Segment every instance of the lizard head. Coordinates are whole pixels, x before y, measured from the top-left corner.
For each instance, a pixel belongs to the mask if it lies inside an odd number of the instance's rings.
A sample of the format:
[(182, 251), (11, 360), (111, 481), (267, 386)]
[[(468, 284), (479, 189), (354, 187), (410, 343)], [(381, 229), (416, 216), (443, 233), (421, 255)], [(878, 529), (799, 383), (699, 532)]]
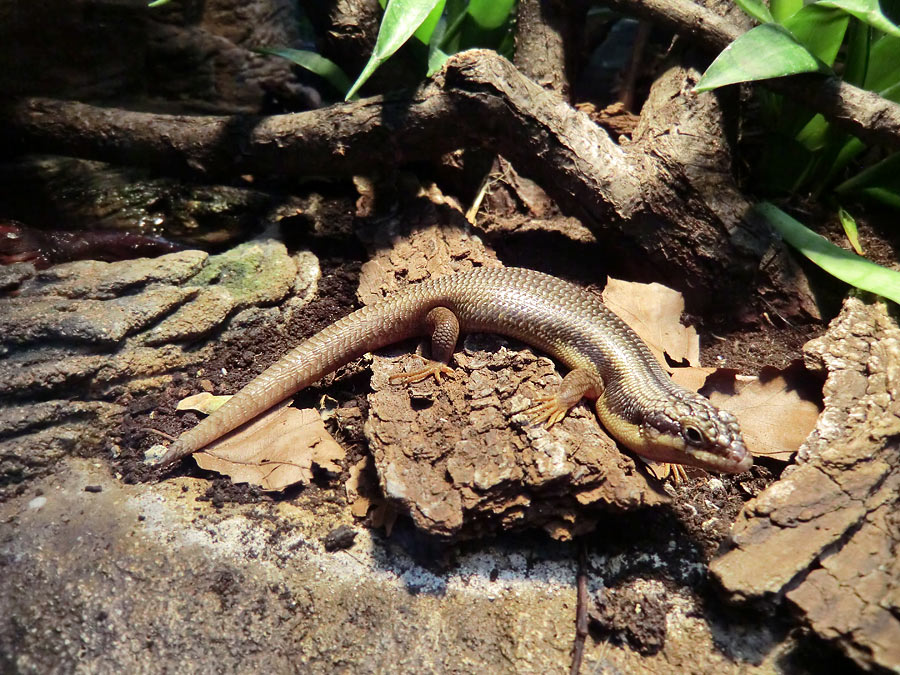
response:
[(740, 473), (748, 470), (753, 464), (753, 459), (744, 442), (738, 421), (733, 414), (718, 408), (701, 395), (682, 390), (646, 415), (640, 426), (642, 447), (633, 449), (642, 456), (659, 461), (695, 466), (710, 471), (722, 473)]

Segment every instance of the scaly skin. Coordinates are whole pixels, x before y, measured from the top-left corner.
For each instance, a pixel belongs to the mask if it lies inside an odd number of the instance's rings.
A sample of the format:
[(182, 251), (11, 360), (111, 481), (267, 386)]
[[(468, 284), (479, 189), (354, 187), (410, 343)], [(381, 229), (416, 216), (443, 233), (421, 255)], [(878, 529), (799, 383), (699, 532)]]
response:
[(227, 403), (173, 443), (159, 464), (167, 465), (206, 446), (301, 389), (365, 353), (417, 335), (432, 335), (432, 355), (441, 361), (402, 379), (412, 380), (445, 372), (459, 332), (494, 332), (519, 339), (550, 354), (571, 369), (557, 394), (543, 398), (531, 411), (534, 421), (556, 422), (583, 397), (596, 399), (595, 409), (601, 422), (618, 441), (644, 458), (694, 466), (717, 472), (736, 473), (748, 470), (752, 463), (734, 416), (713, 406), (706, 398), (675, 385), (640, 338), (601, 302), (599, 296), (569, 283), (535, 271), (513, 268), (482, 268), (413, 285), (376, 304), (359, 309), (306, 340), (250, 382)]

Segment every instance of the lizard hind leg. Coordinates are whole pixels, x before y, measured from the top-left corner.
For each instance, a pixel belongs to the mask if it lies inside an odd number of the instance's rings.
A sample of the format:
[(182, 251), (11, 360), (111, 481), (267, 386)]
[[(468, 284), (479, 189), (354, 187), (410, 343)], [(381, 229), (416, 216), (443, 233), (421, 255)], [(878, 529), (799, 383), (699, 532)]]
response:
[(604, 388), (603, 382), (599, 375), (587, 369), (576, 369), (569, 372), (564, 378), (558, 389), (554, 394), (538, 397), (535, 404), (522, 412), (530, 418), (531, 425), (538, 425), (543, 424), (546, 428), (550, 428), (565, 417), (569, 410), (585, 397), (594, 399), (602, 395)]
[(453, 370), (447, 365), (454, 351), (459, 334), (459, 323), (457, 318), (450, 309), (443, 307), (436, 307), (429, 311), (424, 320), (425, 325), (431, 337), (431, 359), (426, 359), (424, 367), (410, 372), (393, 374), (388, 380), (393, 383), (398, 382), (412, 383), (418, 382), (433, 376), (439, 385), (442, 381), (442, 375), (453, 375)]

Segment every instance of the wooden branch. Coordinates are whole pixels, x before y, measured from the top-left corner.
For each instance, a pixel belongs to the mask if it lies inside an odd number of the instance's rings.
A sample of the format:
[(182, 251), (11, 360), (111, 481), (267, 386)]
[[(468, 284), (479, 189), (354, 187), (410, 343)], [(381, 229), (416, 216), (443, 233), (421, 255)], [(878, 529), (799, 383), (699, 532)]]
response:
[[(836, 77), (806, 74), (761, 82), (766, 86), (804, 103), (833, 123), (867, 143), (900, 149), (900, 106), (875, 94), (846, 83)], [(604, 4), (622, 13), (638, 16), (693, 40), (709, 50), (721, 51), (745, 31), (736, 24), (689, 0), (604, 0)]]
[(566, 101), (570, 101), (571, 83), (571, 63), (575, 42), (569, 28), (570, 21), (574, 22), (573, 13), (583, 15), (586, 10), (581, 7), (564, 7), (539, 0), (520, 0), (517, 5), (516, 32), (516, 48), (513, 62), (521, 73), (544, 88), (555, 92)]
[(0, 118), (10, 125), (0, 132), (7, 149), (59, 154), (157, 169), (167, 173), (210, 179), (226, 179), (252, 173), (262, 180), (267, 176), (349, 175), (372, 166), (373, 153), (390, 164), (400, 164), (454, 148), (460, 139), (447, 136), (443, 142), (433, 130), (443, 125), (456, 125), (446, 95), (427, 87), (421, 99), (388, 100), (381, 97), (300, 113), (262, 117), (248, 116), (196, 116), (155, 114), (100, 107), (74, 102), (36, 98), (26, 99), (0, 107)]
[[(264, 117), (198, 117), (158, 115), (100, 108), (77, 103), (32, 99), (0, 107), (0, 141), (24, 149), (148, 166), (166, 171), (218, 179), (253, 174), (260, 183), (270, 176), (282, 178), (370, 172), (374, 165), (396, 166), (418, 159), (433, 158), (452, 149), (480, 144), (508, 158), (520, 170), (536, 180), (567, 212), (582, 219), (603, 241), (644, 270), (644, 275), (683, 289), (694, 308), (713, 303), (734, 306), (730, 293), (747, 300), (769, 233), (739, 228), (740, 213), (725, 216), (684, 172), (673, 171), (644, 146), (630, 150), (613, 142), (602, 128), (518, 72), (509, 62), (490, 51), (471, 51), (451, 57), (441, 75), (406, 99), (378, 97), (299, 114)], [(787, 288), (782, 300), (793, 304), (802, 292)], [(783, 313), (796, 316), (795, 308), (785, 308)], [(693, 140), (702, 146), (708, 140), (701, 137)]]

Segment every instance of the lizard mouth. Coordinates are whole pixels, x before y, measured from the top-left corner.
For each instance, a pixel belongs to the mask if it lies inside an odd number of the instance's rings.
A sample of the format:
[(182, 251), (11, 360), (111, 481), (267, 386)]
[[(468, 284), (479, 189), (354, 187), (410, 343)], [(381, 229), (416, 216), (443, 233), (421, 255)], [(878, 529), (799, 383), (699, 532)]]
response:
[(744, 444), (738, 441), (733, 443), (726, 448), (717, 448), (718, 452), (706, 449), (696, 448), (687, 448), (686, 453), (690, 459), (692, 464), (701, 468), (722, 473), (736, 474), (746, 472), (753, 464), (753, 457)]

